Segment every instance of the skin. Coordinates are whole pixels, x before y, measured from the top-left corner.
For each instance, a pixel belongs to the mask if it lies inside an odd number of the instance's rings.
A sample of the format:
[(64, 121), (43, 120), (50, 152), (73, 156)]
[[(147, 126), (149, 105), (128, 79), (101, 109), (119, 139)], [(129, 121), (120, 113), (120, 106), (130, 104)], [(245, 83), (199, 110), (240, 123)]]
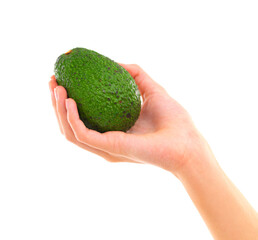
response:
[(57, 117), (61, 132), (67, 140), (86, 150), (96, 154), (111, 162), (129, 162), (155, 165), (172, 173), (181, 181), (186, 190), (206, 224), (215, 239), (236, 240), (253, 240), (258, 239), (258, 214), (229, 179), (220, 167), (213, 154), (207, 142), (196, 128), (188, 112), (177, 102), (169, 96), (165, 89), (148, 76), (138, 65), (132, 64), (121, 64), (131, 75), (134, 79), (140, 91), (143, 101), (140, 117), (132, 128), (127, 132), (113, 131), (102, 133), (86, 128), (79, 117), (75, 101), (67, 96), (66, 90), (62, 86), (58, 86), (54, 76), (52, 76), (49, 84), (53, 106)]

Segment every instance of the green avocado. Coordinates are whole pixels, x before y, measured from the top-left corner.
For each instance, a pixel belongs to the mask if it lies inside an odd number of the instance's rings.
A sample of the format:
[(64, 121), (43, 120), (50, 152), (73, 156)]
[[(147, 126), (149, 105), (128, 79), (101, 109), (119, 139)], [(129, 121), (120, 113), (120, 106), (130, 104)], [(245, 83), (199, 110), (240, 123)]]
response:
[(69, 98), (73, 98), (77, 104), (77, 106), (80, 118), (84, 123), (86, 127), (102, 133), (109, 131), (121, 131), (125, 132), (133, 126), (138, 118), (141, 110), (141, 102), (139, 90), (132, 76), (121, 66), (112, 60), (94, 51), (83, 48), (75, 48), (59, 56), (56, 61), (54, 70), (57, 83), (65, 88)]

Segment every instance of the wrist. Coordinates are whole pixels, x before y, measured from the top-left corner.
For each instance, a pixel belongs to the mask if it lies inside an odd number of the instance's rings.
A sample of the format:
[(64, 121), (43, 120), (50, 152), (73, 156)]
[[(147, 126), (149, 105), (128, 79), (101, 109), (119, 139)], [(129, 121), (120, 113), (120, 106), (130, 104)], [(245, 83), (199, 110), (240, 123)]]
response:
[(184, 159), (182, 162), (182, 164), (176, 173), (177, 178), (182, 182), (187, 179), (191, 178), (194, 176), (199, 176), (203, 173), (202, 172), (214, 167), (218, 169), (220, 168), (211, 149), (209, 145), (203, 136), (197, 131), (190, 135), (192, 135), (190, 140), (189, 141), (188, 148), (185, 154)]

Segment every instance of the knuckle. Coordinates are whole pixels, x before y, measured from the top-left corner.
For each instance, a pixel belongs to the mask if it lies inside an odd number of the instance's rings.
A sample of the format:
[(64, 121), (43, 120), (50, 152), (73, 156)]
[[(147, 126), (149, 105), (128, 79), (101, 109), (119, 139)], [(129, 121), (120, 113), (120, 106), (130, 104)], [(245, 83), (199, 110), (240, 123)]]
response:
[(74, 139), (70, 134), (64, 133), (66, 140), (68, 140), (70, 142), (74, 142)]
[(139, 69), (140, 71), (141, 69), (141, 67), (137, 64), (132, 64), (134, 67)]
[(166, 89), (162, 86), (160, 85), (159, 84), (160, 91), (164, 93), (167, 93)]
[(123, 162), (121, 161), (108, 158), (106, 158), (104, 159), (110, 163), (114, 163)]
[(137, 74), (135, 75), (139, 75), (145, 72), (144, 71), (138, 64), (133, 64), (134, 68), (135, 67)]
[(116, 161), (112, 161), (114, 160), (106, 156), (102, 156), (105, 160), (111, 163), (114, 163)]

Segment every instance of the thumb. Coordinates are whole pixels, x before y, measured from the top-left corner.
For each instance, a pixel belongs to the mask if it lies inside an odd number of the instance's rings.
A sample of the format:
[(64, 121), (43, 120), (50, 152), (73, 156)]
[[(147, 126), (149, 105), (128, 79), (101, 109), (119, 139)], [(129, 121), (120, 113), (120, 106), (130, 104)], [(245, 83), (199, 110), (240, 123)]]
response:
[(143, 98), (143, 99), (155, 92), (166, 92), (164, 88), (156, 82), (139, 66), (135, 64), (126, 64), (118, 63), (126, 70), (127, 70), (134, 79), (136, 83)]

